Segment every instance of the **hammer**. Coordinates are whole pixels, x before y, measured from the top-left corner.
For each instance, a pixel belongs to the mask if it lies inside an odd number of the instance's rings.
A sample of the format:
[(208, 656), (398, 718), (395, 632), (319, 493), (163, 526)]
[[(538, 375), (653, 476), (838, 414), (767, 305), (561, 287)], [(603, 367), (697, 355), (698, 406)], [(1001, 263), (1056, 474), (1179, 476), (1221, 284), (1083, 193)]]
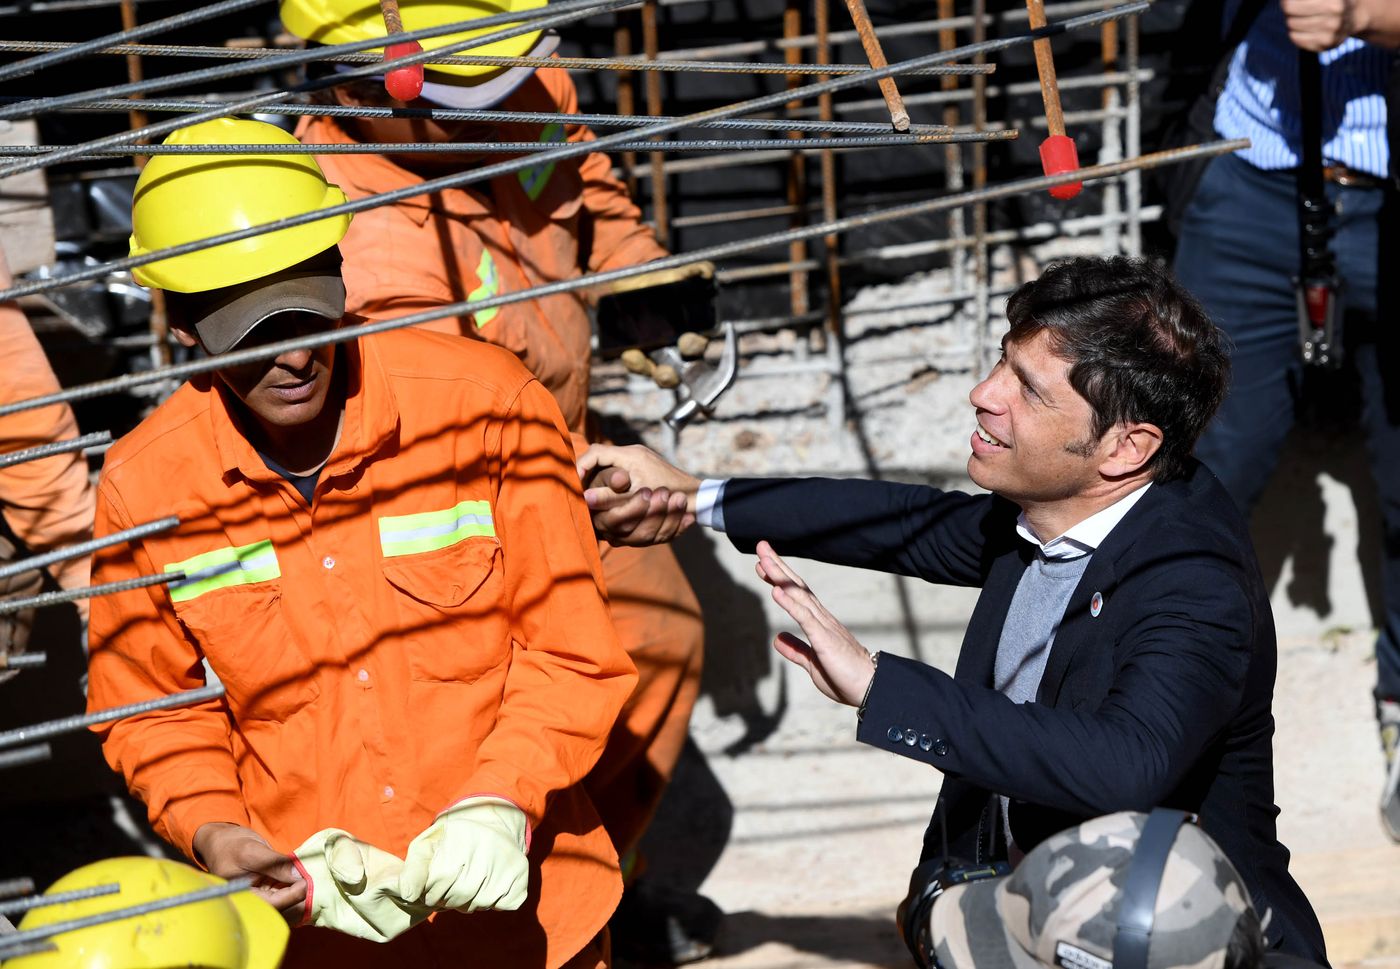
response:
[[(1033, 40), (1033, 46), (1049, 134), (1039, 147), (1043, 170), (1047, 176), (1078, 170), (1079, 165), (1075, 143), (1066, 133), (1050, 40), (1046, 36)], [(1043, 30), (1047, 23), (1042, 0), (1026, 0), (1030, 26), (1034, 32)], [(1082, 190), (1082, 181), (1056, 185), (1048, 190), (1052, 197), (1063, 200), (1073, 199)]]

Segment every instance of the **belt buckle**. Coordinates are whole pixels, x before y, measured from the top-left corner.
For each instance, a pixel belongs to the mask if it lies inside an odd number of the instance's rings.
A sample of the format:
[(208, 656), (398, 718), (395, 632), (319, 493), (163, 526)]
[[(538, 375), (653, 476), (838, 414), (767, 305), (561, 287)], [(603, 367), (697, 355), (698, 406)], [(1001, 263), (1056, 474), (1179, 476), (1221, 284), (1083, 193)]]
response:
[(1324, 180), (1343, 187), (1366, 188), (1376, 188), (1382, 184), (1382, 180), (1366, 173), (1354, 170), (1345, 165), (1338, 163), (1329, 163), (1323, 167)]

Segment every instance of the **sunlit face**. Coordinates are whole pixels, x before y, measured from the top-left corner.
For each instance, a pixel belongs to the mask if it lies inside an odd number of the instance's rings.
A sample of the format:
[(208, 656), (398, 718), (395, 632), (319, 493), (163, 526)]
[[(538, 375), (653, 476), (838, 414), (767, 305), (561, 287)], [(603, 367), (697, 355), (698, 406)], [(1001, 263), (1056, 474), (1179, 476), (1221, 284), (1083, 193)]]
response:
[[(287, 351), (274, 358), (220, 369), (216, 373), (221, 382), (240, 400), (258, 423), (268, 429), (292, 429), (311, 423), (320, 415), (326, 403), (334, 368), (335, 346), (324, 346), (319, 348)], [(242, 350), (300, 336), (327, 331), (336, 327), (338, 322), (306, 312), (287, 312), (278, 314), (260, 323), (235, 349)]]
[(1048, 332), (1043, 331), (1019, 343), (1004, 340), (1002, 357), (990, 374), (973, 389), (969, 399), (976, 410), (977, 426), (972, 435), (968, 474), (978, 485), (1018, 503), (1054, 501), (1083, 494), (1098, 478), (1100, 442), (1091, 437), (1093, 414), (1090, 405), (1069, 383), (1070, 362), (1052, 352)]

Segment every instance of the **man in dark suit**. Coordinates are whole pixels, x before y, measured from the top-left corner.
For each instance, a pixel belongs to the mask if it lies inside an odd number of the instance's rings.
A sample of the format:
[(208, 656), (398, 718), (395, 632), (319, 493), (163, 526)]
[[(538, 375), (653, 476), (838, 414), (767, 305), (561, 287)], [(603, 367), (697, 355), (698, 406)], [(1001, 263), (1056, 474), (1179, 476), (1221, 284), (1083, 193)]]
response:
[[(1219, 331), (1170, 275), (1146, 262), (1117, 258), (1060, 263), (1012, 295), (1001, 362), (969, 395), (976, 412), (968, 474), (991, 494), (973, 495), (875, 481), (808, 479), (697, 480), (643, 448), (594, 447), (580, 461), (596, 523), (618, 543), (665, 541), (696, 520), (725, 531), (739, 549), (759, 552), (758, 570), (806, 639), (782, 632), (774, 645), (831, 699), (859, 708), (858, 740), (935, 766), (946, 776), (923, 850), (978, 861), (1020, 857), (1053, 832), (1100, 814), (1164, 805), (1197, 812), (1249, 885), (1271, 946), (1325, 963), (1323, 936), (1309, 903), (1287, 872), (1288, 851), (1276, 840), (1272, 750), (1276, 642), (1270, 606), (1245, 523), (1214, 476), (1189, 453), (1223, 396), (1229, 366)], [(898, 656), (869, 653), (828, 610), (777, 553), (982, 588), (953, 675)]]

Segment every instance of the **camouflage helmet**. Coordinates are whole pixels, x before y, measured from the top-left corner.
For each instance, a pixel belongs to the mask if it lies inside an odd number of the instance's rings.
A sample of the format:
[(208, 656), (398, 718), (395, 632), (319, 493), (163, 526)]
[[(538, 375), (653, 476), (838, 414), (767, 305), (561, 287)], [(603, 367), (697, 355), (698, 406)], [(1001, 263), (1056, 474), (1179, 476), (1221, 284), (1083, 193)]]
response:
[[(1013, 874), (949, 887), (933, 907), (929, 923), (934, 952), (941, 969), (1111, 969), (1123, 885), (1148, 814), (1122, 812), (1094, 819), (1050, 837), (1026, 855)], [(1252, 906), (1242, 879), (1216, 843), (1194, 824), (1180, 826), (1162, 875), (1156, 901), (1148, 959), (1148, 969), (1222, 969), (1236, 924)]]

